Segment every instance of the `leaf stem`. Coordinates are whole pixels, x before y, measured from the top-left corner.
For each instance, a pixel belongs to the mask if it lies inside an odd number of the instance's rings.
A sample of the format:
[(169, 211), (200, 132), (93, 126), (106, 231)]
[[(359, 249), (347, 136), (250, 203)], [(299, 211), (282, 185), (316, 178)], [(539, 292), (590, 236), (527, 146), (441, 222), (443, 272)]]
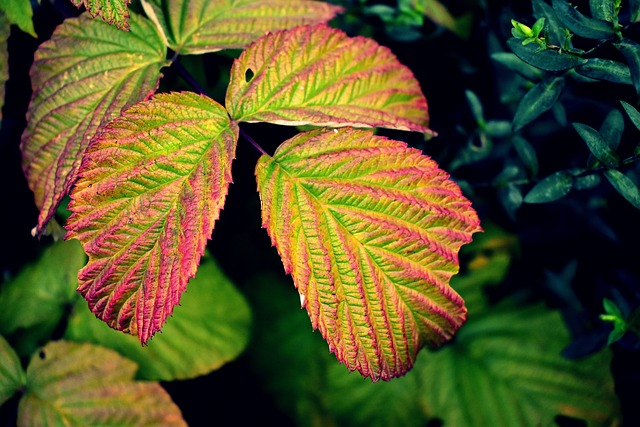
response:
[[(209, 96), (205, 90), (202, 86), (181, 63), (178, 56), (173, 63), (173, 65), (176, 69), (180, 77), (185, 80), (185, 82), (191, 86), (194, 91), (201, 95)], [(248, 133), (241, 128), (239, 130), (241, 135), (255, 147), (260, 153), (264, 155), (268, 155), (268, 153), (252, 138), (247, 134)]]

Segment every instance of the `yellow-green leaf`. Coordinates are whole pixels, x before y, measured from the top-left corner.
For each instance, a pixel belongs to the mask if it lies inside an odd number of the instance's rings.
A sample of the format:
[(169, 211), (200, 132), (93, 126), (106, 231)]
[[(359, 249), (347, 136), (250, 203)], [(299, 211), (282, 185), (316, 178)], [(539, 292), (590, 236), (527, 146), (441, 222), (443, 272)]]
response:
[(342, 31), (323, 25), (297, 27), (293, 29), (266, 35), (246, 49), (234, 63), (226, 99), (226, 108), (235, 120), (249, 122), (268, 122), (287, 125), (298, 125), (372, 127), (384, 127), (429, 133), (427, 103), (419, 84), (409, 69), (401, 64), (390, 50), (365, 37), (350, 38)]
[[(37, 37), (32, 20), (33, 12), (31, 2), (27, 0), (0, 0), (0, 24), (7, 25), (6, 31), (8, 28), (8, 23), (16, 25), (23, 31), (34, 37)], [(2, 15), (5, 15), (8, 21), (7, 24), (1, 22), (2, 20)]]
[(87, 13), (79, 17), (66, 20), (56, 29), (51, 38), (38, 47), (31, 71), (32, 84), (34, 92), (27, 115), (27, 127), (22, 136), (23, 169), (39, 209), (38, 232), (42, 233), (64, 195), (68, 193), (75, 179), (84, 151), (97, 131), (120, 113), (121, 109), (150, 96), (156, 89), (160, 76), (160, 68), (165, 64), (166, 48), (151, 21), (136, 15), (131, 15), (131, 32), (123, 32), (101, 21), (91, 19)]
[(2, 335), (0, 335), (0, 406), (7, 400), (25, 384), (25, 374), (23, 370), (19, 359), (16, 353)]
[(84, 5), (92, 17), (98, 16), (107, 23), (115, 25), (118, 29), (127, 31), (131, 28), (128, 21), (129, 17), (129, 11), (127, 5), (131, 3), (131, 0), (70, 0), (78, 7)]
[(142, 4), (148, 14), (166, 36), (167, 42), (172, 49), (181, 54), (198, 54), (226, 49), (236, 49), (243, 48), (268, 32), (290, 28), (298, 25), (313, 24), (328, 21), (342, 11), (341, 7), (318, 1), (294, 0), (143, 0)]
[(477, 215), (458, 187), (430, 158), (400, 142), (373, 135), (370, 131), (344, 128), (303, 133), (282, 144), (272, 158), (266, 155), (260, 158), (256, 171), (262, 203), (262, 220), (281, 256), (287, 273), (291, 273), (314, 328), (319, 329), (332, 351), (347, 367), (375, 380), (401, 376), (411, 368), (419, 350), (426, 344), (437, 345), (449, 340), (467, 317), (463, 301), (447, 283), (458, 270), (458, 250), (480, 229)]
[(95, 314), (114, 328), (136, 335), (144, 343), (159, 330), (178, 302), (188, 280), (193, 277), (224, 202), (231, 179), (231, 162), (235, 155), (238, 127), (231, 122), (224, 108), (209, 98), (190, 92), (157, 95), (149, 101), (139, 103), (124, 111), (121, 117), (111, 122), (89, 148), (84, 158), (69, 208), (73, 213), (67, 222), (68, 238), (80, 239), (90, 262), (79, 272), (79, 290)]
[(49, 344), (33, 355), (27, 369), (26, 392), (19, 403), (18, 426), (94, 426), (133, 427), (145, 425), (168, 426), (186, 426), (179, 409), (171, 400), (170, 395), (156, 382), (137, 382), (133, 380), (137, 367), (135, 363), (122, 357), (114, 351), (89, 344), (80, 344), (58, 341)]

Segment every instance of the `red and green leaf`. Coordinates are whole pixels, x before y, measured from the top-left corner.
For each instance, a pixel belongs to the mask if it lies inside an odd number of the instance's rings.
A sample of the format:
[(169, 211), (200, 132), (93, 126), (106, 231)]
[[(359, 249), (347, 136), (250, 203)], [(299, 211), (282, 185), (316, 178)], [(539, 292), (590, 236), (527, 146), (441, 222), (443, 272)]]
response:
[(48, 344), (32, 357), (26, 372), (26, 391), (19, 404), (18, 417), (18, 426), (110, 426), (119, 427), (148, 425), (167, 426), (186, 426), (179, 409), (159, 383), (133, 381), (137, 367), (135, 363), (122, 357), (114, 351), (89, 344), (79, 344), (59, 341)]
[(350, 38), (342, 31), (321, 24), (314, 26), (302, 26), (289, 30), (266, 35), (246, 49), (234, 63), (226, 99), (227, 109), (235, 120), (249, 122), (268, 122), (287, 125), (310, 124), (320, 126), (384, 127), (429, 133), (427, 103), (419, 84), (409, 69), (401, 64), (390, 50), (365, 37)]
[(296, 0), (244, 0), (240, 1), (222, 0), (143, 0), (143, 5), (147, 13), (157, 24), (166, 37), (169, 45), (173, 50), (181, 54), (197, 54), (222, 50), (243, 48), (268, 32), (290, 28), (300, 25), (327, 22), (343, 10), (341, 7), (318, 1)]
[(259, 159), (256, 172), (262, 203), (262, 220), (281, 256), (287, 273), (291, 273), (314, 328), (319, 329), (332, 351), (351, 370), (356, 369), (375, 380), (401, 376), (411, 368), (419, 350), (426, 344), (437, 345), (449, 340), (466, 319), (466, 310), (462, 299), (449, 285), (449, 280), (458, 270), (457, 252), (462, 245), (471, 241), (471, 234), (480, 230), (478, 217), (458, 187), (430, 158), (400, 142), (373, 135), (370, 131), (345, 128), (339, 130), (318, 130), (298, 135), (280, 146), (273, 158), (265, 155)]
[(67, 223), (68, 237), (81, 240), (90, 262), (79, 272), (79, 290), (88, 302), (92, 311), (113, 328), (136, 335), (144, 343), (159, 330), (178, 302), (188, 280), (195, 275), (198, 263), (224, 202), (231, 179), (231, 163), (234, 158), (238, 132), (237, 125), (231, 123), (224, 108), (207, 97), (187, 92), (158, 95), (149, 101), (134, 105), (107, 126), (102, 134), (94, 140), (85, 155), (69, 208), (73, 212)]
[(92, 19), (85, 13), (78, 18), (68, 19), (56, 29), (51, 38), (37, 49), (31, 72), (32, 84), (34, 91), (27, 117), (27, 127), (22, 137), (23, 169), (39, 209), (38, 232), (42, 233), (63, 197), (68, 193), (75, 179), (83, 154), (92, 138), (101, 127), (120, 114), (122, 109), (150, 96), (157, 88), (161, 67), (165, 65), (166, 48), (150, 20), (135, 15), (131, 16), (131, 32), (123, 32), (101, 21)]
[(78, 7), (84, 5), (89, 13), (93, 17), (99, 17), (107, 23), (115, 25), (118, 29), (127, 31), (131, 29), (128, 20), (130, 18), (128, 7), (132, 0), (71, 0), (74, 5)]

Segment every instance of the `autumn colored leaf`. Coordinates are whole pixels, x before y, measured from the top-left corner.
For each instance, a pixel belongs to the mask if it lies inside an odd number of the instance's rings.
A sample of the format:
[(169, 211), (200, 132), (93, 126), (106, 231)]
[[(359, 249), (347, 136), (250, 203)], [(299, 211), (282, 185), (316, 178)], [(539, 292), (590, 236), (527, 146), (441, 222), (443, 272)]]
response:
[(237, 126), (231, 122), (224, 108), (209, 98), (189, 92), (158, 95), (148, 101), (137, 104), (124, 111), (122, 116), (111, 122), (87, 150), (71, 198), (69, 209), (73, 212), (67, 223), (68, 237), (81, 240), (90, 262), (79, 272), (79, 291), (87, 300), (92, 311), (113, 328), (137, 335), (143, 344), (160, 328), (179, 301), (189, 279), (193, 277), (226, 196), (231, 177), (231, 162), (234, 157), (238, 131)]
[(383, 127), (429, 133), (427, 103), (419, 84), (409, 69), (401, 64), (390, 50), (365, 37), (350, 38), (342, 31), (321, 24), (313, 26), (301, 26), (293, 29), (266, 35), (246, 49), (233, 64), (226, 100), (226, 107), (234, 120), (248, 122), (268, 122), (286, 125), (308, 124), (322, 126)]
[(75, 179), (83, 154), (91, 139), (99, 129), (120, 113), (121, 109), (147, 97), (155, 91), (160, 77), (160, 68), (165, 65), (166, 48), (152, 23), (146, 19), (132, 14), (130, 32), (123, 32), (101, 21), (91, 19), (87, 13), (79, 17), (65, 20), (54, 32), (51, 38), (38, 47), (31, 70), (32, 84), (34, 91), (27, 116), (27, 127), (22, 136), (23, 169), (40, 211), (37, 229), (41, 235), (64, 195), (68, 193)]
[(466, 319), (466, 310), (462, 299), (447, 283), (458, 270), (457, 252), (462, 245), (471, 241), (471, 234), (480, 230), (478, 217), (458, 187), (430, 158), (400, 142), (373, 135), (369, 130), (344, 129), (318, 130), (298, 135), (280, 146), (273, 158), (265, 155), (260, 158), (256, 172), (262, 203), (262, 221), (281, 256), (287, 273), (291, 273), (314, 328), (319, 329), (332, 351), (351, 370), (356, 369), (375, 380), (401, 376), (411, 368), (419, 350), (426, 344), (437, 345), (449, 340)]
[(131, 0), (71, 0), (72, 3), (78, 7), (84, 5), (92, 17), (98, 16), (107, 23), (115, 25), (118, 29), (127, 31), (131, 28), (128, 21), (129, 17), (129, 11), (127, 5), (131, 3)]
[(119, 427), (148, 425), (167, 426), (186, 426), (179, 409), (171, 400), (170, 396), (158, 383), (133, 381), (137, 367), (135, 363), (122, 357), (114, 351), (90, 344), (80, 344), (61, 341), (56, 341), (48, 344), (32, 357), (26, 372), (26, 391), (19, 404), (18, 415), (18, 425), (23, 426), (108, 426)]
[(181, 54), (198, 54), (217, 51), (224, 49), (242, 49), (268, 32), (290, 28), (299, 25), (326, 22), (342, 11), (341, 7), (318, 1), (294, 0), (143, 0), (142, 4), (149, 17), (155, 21), (166, 37), (168, 45), (175, 51)]

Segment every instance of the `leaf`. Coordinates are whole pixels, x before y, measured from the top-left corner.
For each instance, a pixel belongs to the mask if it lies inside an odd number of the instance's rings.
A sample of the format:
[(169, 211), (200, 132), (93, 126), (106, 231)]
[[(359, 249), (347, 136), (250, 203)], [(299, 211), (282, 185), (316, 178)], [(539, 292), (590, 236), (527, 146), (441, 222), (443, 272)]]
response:
[(530, 176), (535, 177), (538, 175), (539, 166), (536, 152), (533, 146), (525, 139), (520, 136), (516, 135), (512, 138), (512, 142), (517, 153), (527, 170)]
[(249, 47), (233, 64), (230, 82), (226, 97), (226, 106), (232, 118), (238, 121), (253, 122), (267, 122), (293, 126), (309, 124), (319, 126), (383, 127), (429, 133), (427, 103), (418, 82), (408, 68), (402, 65), (388, 49), (380, 46), (372, 39), (361, 37), (349, 38), (342, 31), (323, 25), (301, 27), (266, 35)]
[(591, 39), (600, 40), (604, 40), (612, 38), (615, 32), (612, 22), (606, 21), (600, 19), (588, 18), (571, 5), (565, 0), (552, 0), (552, 6), (558, 16), (569, 30), (579, 36)]
[(51, 38), (38, 47), (31, 71), (32, 84), (34, 91), (27, 115), (27, 127), (22, 136), (21, 146), (24, 171), (40, 212), (37, 231), (41, 235), (60, 202), (73, 185), (84, 151), (97, 131), (120, 113), (121, 109), (147, 97), (155, 91), (160, 77), (160, 69), (165, 63), (166, 49), (150, 21), (136, 15), (131, 15), (131, 32), (123, 32), (101, 21), (92, 20), (86, 13), (77, 18), (68, 19), (56, 29)]
[(620, 102), (631, 121), (638, 130), (640, 130), (640, 112), (634, 107), (624, 101), (620, 101)]
[(539, 68), (537, 68), (525, 62), (519, 58), (514, 53), (504, 52), (491, 53), (491, 59), (499, 63), (508, 69), (519, 74), (526, 79), (532, 81), (538, 81), (542, 79), (543, 75)]
[[(33, 14), (32, 6), (30, 1), (20, 0), (0, 0), (0, 16), (4, 14), (9, 23), (17, 25), (22, 31), (27, 33), (36, 38), (38, 37), (35, 31), (32, 18)], [(8, 26), (0, 30), (9, 32)], [(6, 25), (4, 22), (2, 25)]]
[(590, 0), (590, 9), (592, 17), (596, 19), (603, 20), (611, 22), (615, 22), (617, 18), (615, 11), (614, 1), (608, 0)]
[(579, 74), (590, 78), (607, 81), (615, 83), (633, 85), (631, 77), (631, 72), (628, 65), (616, 61), (599, 58), (590, 58), (585, 64), (575, 68), (575, 71)]
[(471, 15), (467, 15), (457, 18), (453, 16), (442, 2), (435, 0), (419, 0), (414, 2), (420, 5), (420, 9), (422, 9), (422, 13), (435, 23), (444, 27), (451, 31), (455, 34), (464, 39), (468, 38), (470, 34), (471, 22)]
[(167, 392), (157, 383), (133, 381), (137, 364), (122, 357), (113, 351), (89, 344), (80, 344), (59, 341), (50, 343), (32, 357), (27, 370), (26, 392), (19, 403), (18, 426), (66, 425), (95, 425), (120, 427), (145, 425), (186, 426), (179, 409), (171, 400)]
[(545, 38), (547, 43), (550, 44), (560, 46), (565, 49), (571, 47), (571, 43), (570, 39), (567, 39), (563, 22), (558, 17), (552, 6), (548, 4), (545, 0), (532, 0), (532, 7), (534, 15), (537, 19), (545, 18), (546, 30)]
[(629, 1), (630, 13), (630, 21), (633, 22), (639, 22), (640, 20), (640, 0), (631, 0)]
[(565, 86), (565, 79), (562, 77), (553, 77), (544, 79), (531, 88), (524, 96), (520, 102), (516, 111), (513, 121), (513, 128), (515, 133), (553, 107), (559, 98)]
[(640, 209), (640, 190), (636, 184), (628, 177), (618, 170), (613, 169), (609, 169), (604, 171), (605, 176), (616, 190), (636, 208)]
[(16, 277), (0, 286), (0, 334), (13, 339), (14, 346), (20, 355), (26, 357), (50, 339), (51, 335), (62, 319), (76, 294), (77, 280), (77, 272), (84, 265), (85, 257), (82, 248), (77, 242), (57, 242), (43, 251), (38, 260), (32, 264), (24, 267)]
[(14, 395), (19, 390), (25, 385), (25, 374), (23, 370), (18, 356), (1, 334), (0, 337), (0, 406)]
[(198, 54), (217, 51), (224, 49), (242, 49), (268, 32), (328, 21), (343, 11), (341, 7), (318, 1), (284, 0), (245, 0), (241, 1), (221, 0), (143, 0), (142, 4), (146, 12), (154, 21), (166, 36), (169, 46), (179, 54)]
[(89, 13), (93, 17), (99, 17), (109, 24), (113, 24), (117, 29), (128, 31), (130, 30), (128, 4), (130, 4), (132, 0), (70, 0), (75, 6), (80, 7), (84, 5)]
[(448, 285), (449, 278), (458, 271), (457, 250), (471, 239), (471, 234), (480, 230), (478, 217), (460, 190), (432, 160), (402, 143), (375, 136), (370, 131), (345, 128), (339, 130), (318, 130), (301, 134), (281, 144), (273, 158), (262, 155), (255, 170), (262, 202), (262, 221), (281, 256), (287, 273), (291, 273), (314, 329), (319, 329), (332, 351), (347, 367), (375, 380), (401, 376), (410, 369), (420, 348), (426, 344), (437, 345), (449, 340), (467, 317), (463, 302)]
[(573, 176), (566, 171), (559, 171), (539, 181), (526, 195), (524, 199), (525, 203), (545, 203), (557, 200), (568, 194), (572, 187), (573, 183)]
[(620, 158), (602, 137), (598, 131), (586, 125), (578, 123), (572, 123), (573, 126), (580, 136), (586, 143), (593, 155), (608, 168), (612, 168), (618, 166), (620, 162)]
[(623, 54), (629, 66), (631, 79), (639, 97), (640, 95), (640, 45), (629, 39), (624, 39), (613, 45)]
[(587, 59), (565, 51), (561, 52), (553, 49), (540, 49), (537, 44), (530, 44), (524, 45), (517, 39), (511, 38), (506, 41), (508, 46), (514, 54), (527, 63), (535, 67), (548, 71), (562, 71), (577, 67), (586, 63)]
[(83, 160), (77, 183), (71, 195), (69, 209), (72, 213), (67, 222), (68, 238), (80, 239), (90, 262), (79, 272), (79, 291), (87, 300), (92, 311), (113, 328), (136, 335), (144, 344), (159, 330), (178, 302), (188, 280), (195, 275), (198, 263), (224, 203), (231, 177), (231, 162), (235, 155), (238, 130), (236, 123), (231, 123), (224, 108), (209, 98), (190, 92), (157, 95), (152, 100), (133, 105), (107, 126), (102, 134), (92, 142)]
[(123, 334), (111, 329), (90, 313), (84, 300), (79, 299), (69, 320), (69, 325), (65, 335), (66, 339), (80, 342), (87, 341), (113, 349), (140, 365), (136, 377), (142, 379), (171, 381), (171, 380), (192, 378), (209, 373), (235, 358), (243, 351), (249, 340), (251, 314), (247, 303), (243, 296), (233, 285), (225, 275), (212, 257), (205, 255), (198, 269), (198, 276), (190, 281), (187, 290), (183, 295), (180, 306), (176, 307), (171, 320), (164, 328), (163, 333), (158, 335), (143, 348), (135, 337)]

